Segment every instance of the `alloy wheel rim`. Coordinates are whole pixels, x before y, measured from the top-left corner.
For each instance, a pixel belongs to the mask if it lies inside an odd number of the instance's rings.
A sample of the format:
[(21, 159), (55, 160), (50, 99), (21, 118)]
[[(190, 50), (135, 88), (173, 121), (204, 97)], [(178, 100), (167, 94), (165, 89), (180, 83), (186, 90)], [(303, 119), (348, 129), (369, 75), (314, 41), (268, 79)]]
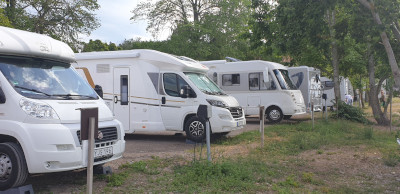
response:
[(200, 137), (201, 136), (204, 134), (204, 127), (203, 123), (202, 123), (199, 121), (194, 121), (190, 124), (189, 129), (190, 134), (196, 137)]

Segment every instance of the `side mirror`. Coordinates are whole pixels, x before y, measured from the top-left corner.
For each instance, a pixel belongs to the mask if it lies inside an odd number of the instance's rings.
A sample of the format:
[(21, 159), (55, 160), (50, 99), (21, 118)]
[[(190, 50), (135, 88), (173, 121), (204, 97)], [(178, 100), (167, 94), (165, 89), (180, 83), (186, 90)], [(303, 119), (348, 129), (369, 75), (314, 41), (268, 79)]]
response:
[(320, 78), (319, 74), (316, 74), (315, 78), (317, 83), (320, 81)]
[(95, 88), (94, 89), (97, 94), (102, 98), (103, 98), (103, 91), (101, 86), (99, 85), (95, 85)]
[(268, 69), (267, 66), (263, 72), (263, 78), (264, 82), (268, 82), (269, 80)]
[(180, 92), (180, 97), (183, 98), (195, 98), (196, 96), (195, 92), (189, 87), (191, 86), (185, 85), (181, 87)]
[(6, 102), (6, 98), (4, 93), (1, 87), (0, 88), (0, 104), (4, 104)]

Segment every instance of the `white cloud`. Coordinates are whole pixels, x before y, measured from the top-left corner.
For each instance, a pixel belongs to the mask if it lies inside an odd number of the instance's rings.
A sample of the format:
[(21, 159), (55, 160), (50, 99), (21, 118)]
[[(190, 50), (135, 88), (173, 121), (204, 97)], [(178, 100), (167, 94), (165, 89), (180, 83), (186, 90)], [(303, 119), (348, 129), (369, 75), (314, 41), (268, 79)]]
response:
[[(101, 7), (96, 13), (96, 17), (100, 20), (101, 26), (97, 29), (91, 33), (90, 37), (82, 36), (82, 39), (87, 42), (90, 39), (98, 39), (104, 42), (112, 42), (117, 44), (121, 43), (126, 39), (134, 39), (139, 37), (143, 40), (153, 40), (154, 38), (148, 33), (146, 31), (147, 24), (146, 21), (139, 21), (133, 23), (129, 18), (133, 16), (131, 12), (138, 3), (144, 0), (98, 0), (98, 2)], [(158, 40), (164, 40), (168, 38), (169, 34), (167, 31), (166, 33), (162, 33), (162, 36), (157, 37)]]

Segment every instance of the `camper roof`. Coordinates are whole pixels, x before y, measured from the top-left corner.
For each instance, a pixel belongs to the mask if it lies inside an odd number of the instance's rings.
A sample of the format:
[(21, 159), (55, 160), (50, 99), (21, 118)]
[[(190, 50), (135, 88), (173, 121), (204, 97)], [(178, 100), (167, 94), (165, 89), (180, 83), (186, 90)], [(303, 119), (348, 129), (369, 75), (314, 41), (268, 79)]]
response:
[(227, 62), (225, 61), (224, 63), (220, 62), (225, 60), (223, 60), (219, 60), (215, 61), (208, 61), (200, 62), (205, 65), (211, 69), (216, 68), (227, 68), (228, 71), (237, 72), (249, 71), (262, 70), (266, 68), (264, 67), (267, 67), (271, 69), (286, 69), (288, 68), (278, 63), (266, 61), (259, 60), (245, 61), (231, 62)]
[(109, 51), (96, 52), (76, 53), (75, 56), (77, 61), (82, 60), (87, 60), (110, 59), (132, 58), (136, 58), (144, 60), (164, 70), (192, 71), (198, 71), (205, 72), (209, 71), (207, 67), (192, 59), (182, 56), (176, 56), (169, 54), (153, 50), (147, 49), (137, 49), (135, 50)]
[(29, 56), (46, 58), (56, 60), (71, 62), (75, 61), (74, 54), (71, 48), (66, 44), (62, 42), (49, 37), (48, 36), (30, 32), (9, 28), (0, 26), (0, 54), (13, 55)]

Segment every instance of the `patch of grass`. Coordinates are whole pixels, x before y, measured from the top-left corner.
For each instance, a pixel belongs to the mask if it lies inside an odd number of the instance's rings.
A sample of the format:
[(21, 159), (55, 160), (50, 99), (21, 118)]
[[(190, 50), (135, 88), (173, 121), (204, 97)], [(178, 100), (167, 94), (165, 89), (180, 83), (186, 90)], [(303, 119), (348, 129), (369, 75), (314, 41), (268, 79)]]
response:
[[(383, 161), (386, 166), (394, 167), (398, 165), (400, 162), (400, 155), (395, 153), (396, 152), (388, 152), (390, 153), (385, 153), (383, 157)], [(399, 151), (398, 149), (397, 151)]]
[(223, 137), (217, 140), (214, 144), (219, 145), (235, 145), (241, 143), (251, 143), (259, 140), (260, 138), (260, 132), (258, 131), (250, 131), (248, 132), (242, 133), (232, 138), (230, 137)]
[[(205, 192), (217, 193), (222, 192), (252, 192), (262, 190), (262, 186), (257, 186), (255, 182), (262, 182), (266, 180), (266, 175), (274, 173), (268, 173), (268, 169), (264, 168), (261, 163), (250, 160), (238, 159), (240, 160), (226, 161), (212, 163), (205, 161), (196, 162), (190, 165), (177, 166), (174, 171), (174, 179), (171, 184), (173, 186), (167, 190), (180, 193), (189, 191), (194, 193)], [(256, 167), (263, 167), (257, 170), (253, 169)]]
[[(176, 158), (162, 159), (155, 157), (151, 160), (135, 162), (121, 166), (123, 172), (107, 176), (108, 192), (115, 191), (113, 187), (120, 188), (121, 193), (126, 192), (185, 193), (257, 193), (268, 192), (289, 193), (334, 192), (343, 193), (362, 193), (372, 188), (356, 187), (350, 187), (340, 183), (331, 184), (323, 180), (334, 179), (342, 175), (337, 173), (340, 169), (332, 169), (332, 175), (320, 174), (319, 172), (310, 170), (309, 159), (304, 158), (300, 153), (311, 149), (312, 153), (323, 154), (322, 158), (336, 157), (337, 152), (327, 151), (324, 155), (325, 148), (348, 146), (356, 149), (380, 151), (383, 156), (383, 163), (389, 166), (396, 166), (400, 161), (399, 147), (393, 140), (394, 133), (390, 134), (384, 131), (374, 130), (372, 126), (364, 125), (346, 120), (316, 120), (313, 128), (311, 122), (305, 122), (294, 124), (281, 124), (270, 126), (265, 129), (265, 148), (249, 148), (248, 144), (261, 140), (259, 131), (246, 132), (232, 138), (223, 138), (212, 145), (217, 147), (221, 145), (242, 145), (250, 150), (246, 156), (237, 156), (220, 157), (211, 163), (203, 160), (195, 162), (190, 161), (176, 162)], [(140, 184), (127, 183), (139, 175), (143, 177)], [(356, 153), (353, 157), (358, 160), (363, 160)], [(354, 177), (349, 177), (349, 182), (353, 181)], [(381, 189), (376, 186), (371, 189)]]

